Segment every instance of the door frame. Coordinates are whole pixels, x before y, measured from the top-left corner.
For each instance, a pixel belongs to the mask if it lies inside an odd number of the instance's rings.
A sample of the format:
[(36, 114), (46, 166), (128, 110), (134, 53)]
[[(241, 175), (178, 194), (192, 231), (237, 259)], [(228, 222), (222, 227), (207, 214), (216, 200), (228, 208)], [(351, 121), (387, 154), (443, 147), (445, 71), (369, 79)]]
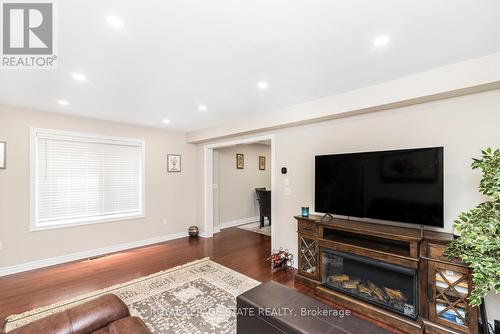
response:
[(213, 191), (213, 151), (215, 149), (233, 146), (241, 144), (246, 144), (268, 140), (271, 141), (271, 219), (271, 246), (273, 250), (275, 247), (275, 227), (277, 223), (275, 219), (276, 215), (276, 171), (277, 169), (275, 163), (275, 135), (273, 134), (254, 137), (250, 137), (211, 144), (204, 145), (204, 227), (202, 232), (202, 236), (207, 237), (212, 237), (214, 232), (213, 229), (213, 214), (214, 210)]

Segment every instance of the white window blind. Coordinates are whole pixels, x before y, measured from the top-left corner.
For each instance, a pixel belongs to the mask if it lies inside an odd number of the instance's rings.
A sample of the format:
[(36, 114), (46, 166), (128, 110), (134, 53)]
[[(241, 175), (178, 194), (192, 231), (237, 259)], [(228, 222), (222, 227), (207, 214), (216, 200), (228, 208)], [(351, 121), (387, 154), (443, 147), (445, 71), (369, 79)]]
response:
[(143, 162), (144, 142), (102, 137), (96, 135), (82, 134), (40, 129), (33, 129), (31, 143), (32, 180), (32, 228), (39, 229), (61, 226), (77, 225), (138, 217), (143, 215)]

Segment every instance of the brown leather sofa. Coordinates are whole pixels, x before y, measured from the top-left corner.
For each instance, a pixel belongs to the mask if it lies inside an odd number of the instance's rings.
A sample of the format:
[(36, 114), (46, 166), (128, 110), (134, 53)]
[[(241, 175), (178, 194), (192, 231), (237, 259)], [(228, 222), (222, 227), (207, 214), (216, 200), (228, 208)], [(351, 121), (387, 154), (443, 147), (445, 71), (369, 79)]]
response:
[(8, 334), (104, 334), (151, 334), (144, 322), (139, 318), (131, 316), (127, 307), (117, 296), (111, 294), (107, 294), (90, 301), (69, 309), (38, 320), (8, 332)]

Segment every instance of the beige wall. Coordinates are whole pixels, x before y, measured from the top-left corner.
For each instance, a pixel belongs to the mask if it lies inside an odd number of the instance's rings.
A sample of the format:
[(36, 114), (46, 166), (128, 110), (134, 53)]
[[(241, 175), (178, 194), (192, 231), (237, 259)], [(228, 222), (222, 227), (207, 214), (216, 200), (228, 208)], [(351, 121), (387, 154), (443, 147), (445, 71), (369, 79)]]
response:
[[(219, 200), (214, 200), (214, 206), (218, 201), (219, 215), (219, 220), (221, 224), (228, 223), (258, 216), (259, 210), (255, 195), (255, 187), (262, 187), (271, 188), (271, 176), (270, 171), (271, 153), (270, 146), (261, 144), (251, 144), (247, 145), (239, 145), (231, 147), (213, 150), (219, 154), (214, 154), (214, 160), (218, 157), (218, 163), (214, 161), (214, 167), (218, 164), (218, 190)], [(236, 153), (244, 154), (245, 160), (245, 164), (244, 169), (236, 169)], [(266, 157), (266, 170), (259, 170), (258, 159), (260, 155)], [(214, 220), (214, 229), (218, 225)]]
[[(0, 141), (7, 141), (7, 170), (0, 170), (0, 240), (3, 244), (3, 248), (0, 252), (0, 267), (16, 265), (32, 261), (54, 257), (125, 243), (186, 231), (189, 225), (196, 224), (195, 172), (196, 168), (195, 146), (186, 143), (185, 134), (116, 123), (0, 106)], [(29, 231), (29, 127), (66, 130), (145, 140), (146, 146), (145, 174), (146, 190), (145, 218), (68, 228), (34, 232)], [(166, 153), (182, 154), (182, 173), (166, 173)], [(163, 224), (162, 219), (167, 217), (167, 225)]]
[[(274, 167), (277, 176), (275, 190), (276, 195), (275, 240), (275, 247), (288, 248), (297, 256), (296, 224), (292, 216), (298, 214), (301, 206), (314, 207), (314, 156), (320, 154), (437, 146), (445, 146), (445, 231), (452, 231), (452, 222), (461, 211), (474, 207), (483, 200), (477, 189), (481, 173), (470, 169), (471, 158), (480, 155), (480, 149), (489, 146), (498, 146), (500, 142), (500, 132), (498, 128), (500, 121), (500, 90), (483, 93), (390, 110), (279, 130), (275, 132), (276, 163)], [(500, 319), (500, 295), (488, 299), (488, 309), (492, 317)], [(289, 167), (288, 177), (290, 182), (291, 194), (285, 195), (284, 177), (278, 170), (283, 166)], [(203, 158), (203, 144), (199, 144), (197, 151), (201, 162)], [(203, 189), (203, 182), (201, 177), (197, 188)], [(199, 205), (199, 218), (203, 213), (203, 207)], [(200, 189), (199, 196), (203, 194)]]

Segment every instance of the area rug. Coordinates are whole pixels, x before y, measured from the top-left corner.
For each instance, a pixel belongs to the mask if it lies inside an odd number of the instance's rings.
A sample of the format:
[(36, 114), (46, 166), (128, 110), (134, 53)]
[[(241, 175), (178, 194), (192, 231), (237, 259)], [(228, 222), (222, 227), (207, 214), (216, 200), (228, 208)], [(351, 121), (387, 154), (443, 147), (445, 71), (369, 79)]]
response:
[(260, 228), (259, 229), (260, 223), (258, 222), (254, 223), (252, 223), (238, 226), (238, 228), (257, 233), (262, 234), (269, 236), (271, 236), (271, 226), (269, 225), (265, 225), (264, 227)]
[(191, 263), (147, 276), (78, 297), (67, 301), (8, 317), (6, 329), (10, 330), (89, 300), (98, 296), (108, 293), (113, 293), (123, 300), (130, 310), (131, 314), (141, 318), (153, 333), (197, 334), (212, 333), (236, 333), (236, 296), (260, 284), (259, 282), (205, 258)]

